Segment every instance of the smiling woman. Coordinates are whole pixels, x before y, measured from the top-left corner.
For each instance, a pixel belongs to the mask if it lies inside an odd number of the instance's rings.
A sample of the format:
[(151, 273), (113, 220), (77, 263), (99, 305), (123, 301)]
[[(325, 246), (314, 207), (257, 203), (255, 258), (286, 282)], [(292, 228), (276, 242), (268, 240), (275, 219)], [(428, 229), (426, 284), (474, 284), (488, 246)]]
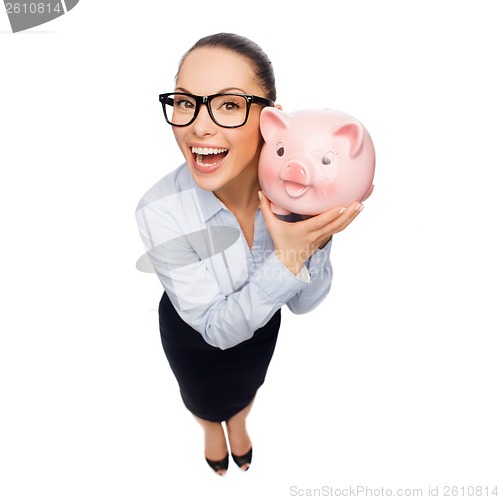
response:
[[(217, 46), (199, 46), (184, 57), (177, 78), (176, 93), (171, 97), (173, 103), (170, 121), (166, 112), (167, 119), (174, 127), (174, 135), (195, 180), (199, 186), (216, 194), (219, 199), (229, 207), (235, 205), (241, 196), (245, 196), (245, 207), (255, 210), (259, 204), (256, 196), (258, 185), (254, 173), (257, 167), (258, 155), (262, 141), (259, 128), (259, 119), (262, 105), (274, 105), (273, 100), (265, 98), (265, 90), (255, 76), (252, 65), (238, 53), (225, 47)], [(193, 148), (223, 149), (226, 153), (218, 158), (220, 162), (205, 162), (205, 157), (197, 159), (198, 155), (190, 154)], [(189, 111), (185, 114), (179, 113), (179, 108)], [(236, 192), (234, 187), (238, 184), (240, 187)], [(253, 186), (248, 182), (251, 177), (253, 181)], [(166, 103), (164, 110), (170, 106)], [(177, 99), (181, 103), (176, 106)]]
[(229, 464), (224, 422), (233, 460), (243, 471), (249, 468), (252, 457), (252, 442), (246, 430), (246, 420), (257, 391), (264, 382), (277, 340), (281, 307), (286, 304), (293, 313), (305, 313), (317, 306), (326, 297), (331, 285), (330, 242), (332, 234), (343, 230), (359, 213), (355, 206), (340, 207), (305, 221), (289, 224), (274, 217), (265, 195), (259, 191), (258, 162), (263, 142), (259, 127), (260, 115), (263, 107), (275, 105), (276, 93), (272, 65), (260, 47), (246, 38), (232, 34), (223, 33), (202, 38), (181, 59), (175, 91), (160, 95), (163, 111), (186, 162), (155, 184), (140, 200), (136, 213), (139, 230), (154, 268), (165, 290), (159, 308), (161, 340), (167, 359), (178, 382), (183, 402), (205, 431), (205, 459), (218, 474), (225, 474)]

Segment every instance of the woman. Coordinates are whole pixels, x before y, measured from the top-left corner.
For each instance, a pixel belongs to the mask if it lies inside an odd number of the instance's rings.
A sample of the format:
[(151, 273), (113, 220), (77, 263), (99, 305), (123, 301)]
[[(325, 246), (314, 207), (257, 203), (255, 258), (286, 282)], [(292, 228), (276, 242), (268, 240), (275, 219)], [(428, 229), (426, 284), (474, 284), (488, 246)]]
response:
[(204, 429), (206, 460), (215, 472), (224, 476), (229, 464), (226, 431), (232, 458), (243, 471), (249, 468), (252, 457), (252, 445), (245, 423), (256, 393), (264, 381), (274, 350), (280, 324), (280, 308), (285, 304), (295, 313), (307, 313), (325, 298), (331, 286), (331, 265), (329, 259), (331, 236), (347, 227), (363, 208), (361, 203), (336, 208), (310, 219), (294, 223), (281, 222), (271, 211), (269, 201), (260, 191), (257, 169), (262, 142), (259, 127), (259, 117), (263, 106), (275, 106), (276, 92), (272, 65), (261, 49), (251, 41), (238, 35), (223, 33), (202, 38), (181, 59), (174, 92), (160, 95), (164, 113), (186, 162), (154, 185), (142, 198), (137, 209), (137, 222), (151, 261), (165, 289), (159, 307), (160, 333), (165, 354), (177, 380), (184, 403)]

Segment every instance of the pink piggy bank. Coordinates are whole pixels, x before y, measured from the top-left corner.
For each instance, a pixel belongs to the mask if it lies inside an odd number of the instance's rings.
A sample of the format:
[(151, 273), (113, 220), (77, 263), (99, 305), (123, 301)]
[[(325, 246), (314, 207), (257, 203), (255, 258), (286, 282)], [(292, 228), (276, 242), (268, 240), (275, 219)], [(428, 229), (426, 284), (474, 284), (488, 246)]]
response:
[(284, 216), (292, 214), (311, 216), (316, 215), (336, 206), (347, 206), (356, 201), (361, 201), (371, 187), (375, 169), (375, 153), (371, 137), (361, 123), (351, 116), (336, 110), (302, 110), (287, 114), (275, 108), (267, 107), (262, 110), (260, 118), (260, 129), (265, 142), (260, 155), (258, 175), (261, 188), (270, 200), (273, 213)]

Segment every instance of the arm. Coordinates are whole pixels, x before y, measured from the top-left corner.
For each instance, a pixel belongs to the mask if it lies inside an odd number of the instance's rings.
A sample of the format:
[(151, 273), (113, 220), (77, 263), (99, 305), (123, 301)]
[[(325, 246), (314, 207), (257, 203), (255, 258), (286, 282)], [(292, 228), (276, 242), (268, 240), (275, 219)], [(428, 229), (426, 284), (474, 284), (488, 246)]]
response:
[(331, 288), (332, 278), (333, 272), (330, 260), (330, 254), (332, 243), (331, 239), (323, 249), (318, 249), (304, 265), (308, 272), (310, 281), (308, 285), (291, 299), (287, 303), (288, 308), (295, 314), (303, 314), (311, 311), (325, 299)]
[[(203, 231), (193, 231), (194, 227), (187, 227), (180, 217), (173, 214), (180, 204), (178, 200), (172, 199), (169, 206), (165, 205), (160, 210), (152, 205), (140, 208), (136, 214), (140, 233), (155, 271), (181, 318), (199, 332), (208, 344), (224, 350), (252, 337), (255, 331), (266, 323), (276, 311), (309, 285), (289, 271), (273, 252), (268, 252), (243, 285), (231, 292), (223, 285), (225, 257), (231, 265), (238, 256), (241, 267), (241, 254), (237, 252), (238, 242), (234, 243), (223, 258), (220, 254), (209, 256), (203, 249), (218, 246), (208, 225)], [(186, 212), (194, 208), (182, 205), (182, 211)], [(231, 263), (231, 250), (235, 252)]]
[[(363, 208), (362, 203), (355, 202), (347, 207), (335, 207), (321, 214), (302, 221), (290, 223), (282, 221), (274, 215), (271, 209), (269, 200), (263, 193), (259, 193), (261, 210), (274, 243), (276, 255), (293, 274), (298, 274), (304, 266), (308, 268), (310, 276), (310, 282), (307, 288), (303, 290), (289, 301), (288, 306), (293, 312), (298, 314), (310, 311), (325, 298), (331, 287), (332, 269), (329, 257), (333, 235), (345, 229), (359, 214)], [(373, 185), (368, 193), (362, 201), (367, 199), (373, 190)]]

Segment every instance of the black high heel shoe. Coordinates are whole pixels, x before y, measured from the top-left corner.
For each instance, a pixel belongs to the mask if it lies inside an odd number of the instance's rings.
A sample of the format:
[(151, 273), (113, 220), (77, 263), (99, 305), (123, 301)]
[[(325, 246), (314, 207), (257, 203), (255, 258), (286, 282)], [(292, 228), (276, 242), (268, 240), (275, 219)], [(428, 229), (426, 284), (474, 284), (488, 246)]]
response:
[[(253, 448), (251, 447), (249, 451), (245, 455), (239, 456), (237, 456), (232, 453), (231, 454), (233, 460), (240, 469), (244, 471), (248, 470), (252, 460), (252, 456)], [(249, 464), (247, 468), (248, 469), (242, 469), (240, 468), (246, 464)]]
[(225, 458), (221, 460), (217, 461), (214, 461), (209, 459), (205, 457), (206, 460), (209, 466), (219, 475), (225, 475), (223, 474), (219, 474), (219, 471), (224, 470), (228, 471), (227, 470), (229, 465), (229, 454), (227, 454)]

